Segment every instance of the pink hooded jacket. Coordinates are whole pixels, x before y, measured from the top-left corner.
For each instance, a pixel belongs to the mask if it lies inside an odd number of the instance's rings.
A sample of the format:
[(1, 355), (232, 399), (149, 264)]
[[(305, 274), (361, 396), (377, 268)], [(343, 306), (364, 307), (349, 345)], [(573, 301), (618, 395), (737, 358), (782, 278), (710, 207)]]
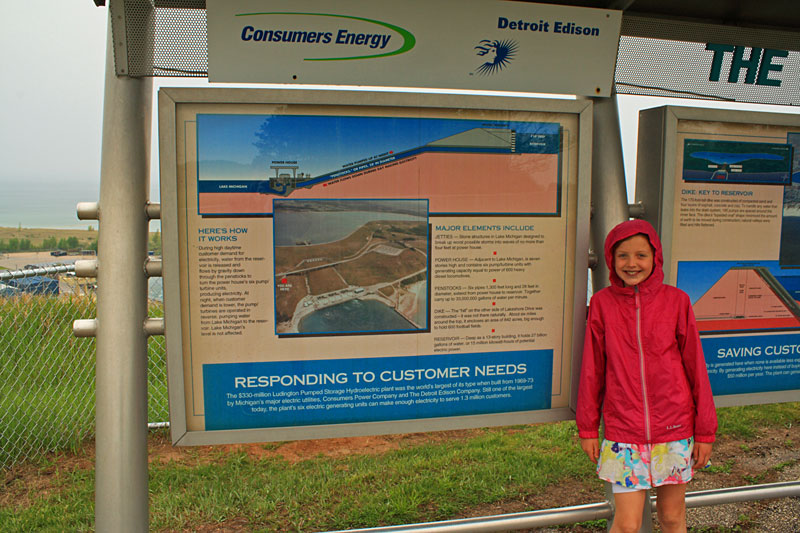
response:
[[(577, 423), (580, 438), (597, 438), (602, 410), (605, 438), (613, 441), (632, 444), (661, 443), (694, 437), (697, 442), (714, 442), (717, 428), (717, 418), (703, 353), (689, 296), (681, 290), (663, 283), (663, 258), (660, 240), (650, 223), (640, 220), (631, 220), (620, 224), (610, 231), (605, 243), (605, 258), (610, 270), (611, 286), (594, 294), (590, 304), (585, 339), (577, 408)], [(636, 234), (644, 234), (655, 250), (653, 272), (646, 280), (633, 287), (626, 287), (615, 271), (613, 249), (615, 244)]]

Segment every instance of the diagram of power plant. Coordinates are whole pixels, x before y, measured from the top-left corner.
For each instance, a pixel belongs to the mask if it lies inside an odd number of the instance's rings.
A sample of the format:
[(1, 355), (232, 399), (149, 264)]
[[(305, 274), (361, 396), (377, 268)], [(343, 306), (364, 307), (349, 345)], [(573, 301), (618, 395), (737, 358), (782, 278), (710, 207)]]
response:
[(764, 330), (800, 329), (800, 305), (791, 294), (767, 268), (755, 266), (749, 267), (732, 267), (695, 302), (693, 308), (700, 332), (722, 332)]
[(530, 147), (536, 146), (535, 135), (527, 134), (518, 135), (515, 130), (504, 128), (474, 128), (427, 144), (413, 149), (397, 153), (387, 152), (354, 162), (341, 169), (316, 176), (298, 171), (300, 166), (293, 164), (273, 164), (269, 167), (274, 173), (259, 188), (259, 193), (286, 197), (299, 188), (309, 188), (376, 167), (433, 152), (466, 151), (475, 151), (483, 153), (504, 153), (508, 154), (537, 152)]

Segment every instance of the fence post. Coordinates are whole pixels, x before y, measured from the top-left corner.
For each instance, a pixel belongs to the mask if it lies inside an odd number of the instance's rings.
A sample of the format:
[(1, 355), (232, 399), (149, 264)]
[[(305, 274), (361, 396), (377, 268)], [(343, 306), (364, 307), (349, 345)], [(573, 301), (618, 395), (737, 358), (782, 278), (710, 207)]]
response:
[(147, 313), (147, 279), (143, 266), (147, 256), (148, 220), (146, 213), (149, 185), (152, 84), (150, 80), (119, 77), (115, 74), (112, 17), (123, 9), (124, 3), (113, 3), (110, 9), (106, 55), (100, 196), (99, 206), (97, 334), (96, 389), (96, 432), (95, 527), (98, 532), (148, 531), (147, 397), (147, 338), (143, 326)]

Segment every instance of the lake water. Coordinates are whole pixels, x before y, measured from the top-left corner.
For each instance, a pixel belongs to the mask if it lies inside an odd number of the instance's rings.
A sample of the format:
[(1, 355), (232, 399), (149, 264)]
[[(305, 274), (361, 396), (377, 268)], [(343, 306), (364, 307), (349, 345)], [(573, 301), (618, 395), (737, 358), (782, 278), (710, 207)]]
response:
[(378, 220), (418, 221), (426, 223), (427, 218), (395, 213), (351, 211), (339, 212), (334, 211), (320, 212), (305, 211), (301, 212), (289, 211), (275, 213), (275, 246), (290, 246), (300, 242), (307, 242), (313, 244), (320, 244), (340, 240), (347, 236), (368, 222)]
[[(81, 221), (77, 218), (76, 207), (79, 202), (95, 202), (99, 200), (99, 181), (81, 181), (69, 178), (48, 180), (33, 179), (19, 179), (10, 184), (0, 181), (0, 227), (48, 228), (59, 229), (87, 229), (89, 225), (98, 228), (98, 221), (94, 220)], [(150, 230), (154, 231), (161, 226), (159, 221), (150, 221)], [(158, 196), (151, 191), (151, 201), (158, 202)]]
[(416, 293), (416, 312), (413, 318), (416, 323), (423, 326), (427, 326), (427, 282), (424, 282), (417, 285), (415, 289)]
[(84, 184), (67, 181), (59, 181), (44, 183), (36, 180), (30, 181), (21, 180), (8, 187), (4, 187), (0, 193), (0, 226), (7, 227), (45, 228), (86, 229), (90, 224), (97, 228), (97, 221), (79, 221), (76, 214), (76, 203), (97, 201), (99, 196), (99, 187), (95, 184)]
[(416, 329), (414, 325), (407, 321), (398, 313), (391, 308), (380, 302), (373, 300), (352, 300), (336, 305), (314, 312), (301, 320), (298, 327), (300, 333), (356, 332), (373, 331), (403, 331)]

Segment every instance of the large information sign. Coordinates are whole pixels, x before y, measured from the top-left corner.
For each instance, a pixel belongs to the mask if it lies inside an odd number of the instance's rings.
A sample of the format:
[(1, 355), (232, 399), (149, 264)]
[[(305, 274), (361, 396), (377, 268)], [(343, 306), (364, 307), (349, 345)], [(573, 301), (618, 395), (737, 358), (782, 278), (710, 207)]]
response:
[(213, 82), (316, 84), (451, 88), (608, 96), (612, 87), (623, 11), (514, 1), (478, 0), (404, 0), (400, 2), (378, 2), (370, 0), (291, 0), (206, 0), (209, 78)]
[(800, 115), (791, 115), (670, 107), (645, 110), (640, 115), (637, 193), (651, 221), (658, 224), (665, 244), (666, 280), (690, 294), (700, 333), (713, 390), (719, 405), (800, 400), (800, 180)]
[(586, 150), (578, 140), (589, 138), (591, 108), (588, 102), (354, 92), (203, 89), (162, 89), (159, 94), (166, 320), (173, 441), (180, 445), (343, 436), (485, 426), (569, 418), (572, 357), (583, 331), (589, 186)]

